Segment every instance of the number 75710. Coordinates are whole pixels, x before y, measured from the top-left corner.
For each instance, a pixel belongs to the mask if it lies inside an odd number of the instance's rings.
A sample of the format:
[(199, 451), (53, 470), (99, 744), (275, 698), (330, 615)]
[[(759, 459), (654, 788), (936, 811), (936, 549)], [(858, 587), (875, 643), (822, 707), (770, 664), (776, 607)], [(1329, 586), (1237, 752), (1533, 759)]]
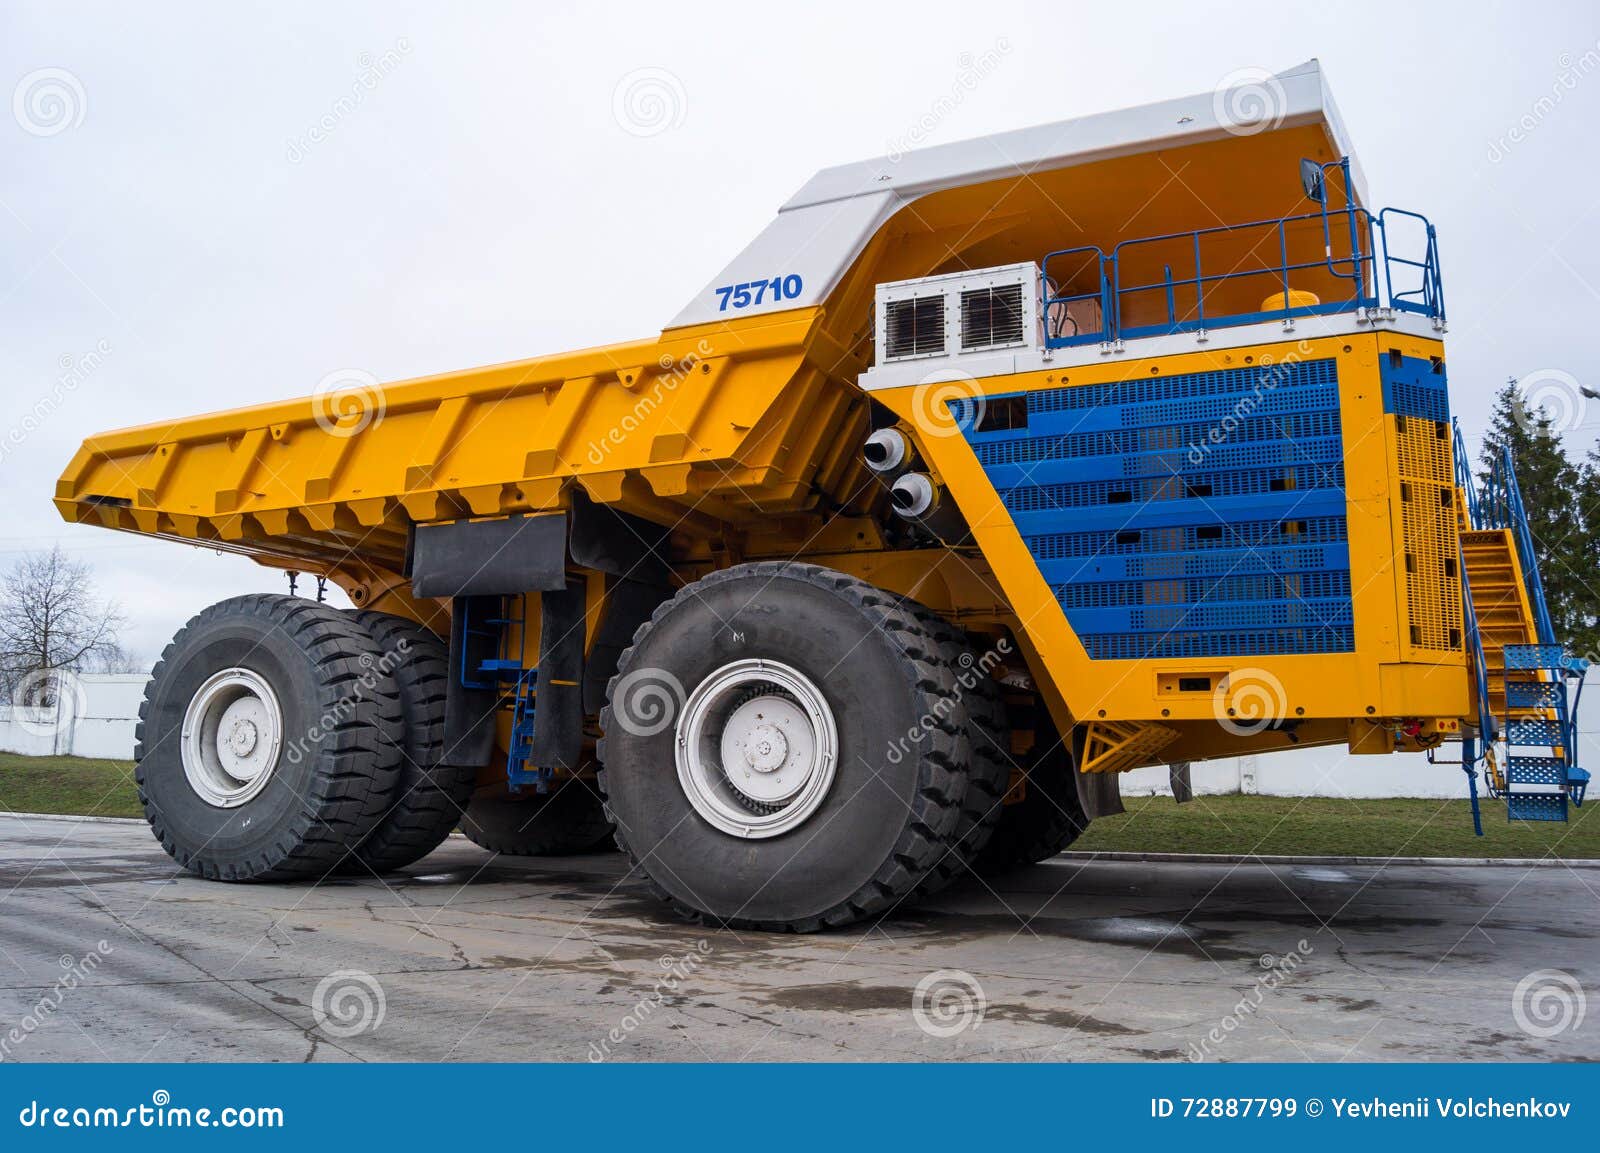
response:
[(738, 310), (761, 304), (770, 292), (772, 300), (795, 299), (801, 294), (803, 286), (802, 278), (796, 273), (774, 277), (770, 280), (763, 280), (719, 287), (713, 290), (719, 297), (718, 311)]

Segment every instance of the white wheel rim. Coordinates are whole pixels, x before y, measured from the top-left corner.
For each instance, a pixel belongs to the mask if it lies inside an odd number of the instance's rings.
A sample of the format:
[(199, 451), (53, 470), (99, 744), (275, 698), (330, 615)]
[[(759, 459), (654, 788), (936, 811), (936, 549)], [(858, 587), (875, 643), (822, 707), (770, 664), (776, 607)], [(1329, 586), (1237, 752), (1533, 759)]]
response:
[(283, 737), (282, 714), (275, 694), (264, 678), (249, 669), (237, 667), (220, 671), (206, 680), (194, 694), (185, 712), (182, 729), (182, 762), (187, 781), (201, 799), (214, 807), (231, 808), (241, 806), (263, 791), (277, 765)]
[(828, 794), (836, 773), (838, 738), (832, 710), (817, 685), (792, 667), (769, 660), (747, 659), (727, 664), (707, 677), (686, 700), (676, 727), (675, 759), (681, 787), (695, 811), (716, 828), (741, 838), (772, 838), (799, 827), (815, 813)]

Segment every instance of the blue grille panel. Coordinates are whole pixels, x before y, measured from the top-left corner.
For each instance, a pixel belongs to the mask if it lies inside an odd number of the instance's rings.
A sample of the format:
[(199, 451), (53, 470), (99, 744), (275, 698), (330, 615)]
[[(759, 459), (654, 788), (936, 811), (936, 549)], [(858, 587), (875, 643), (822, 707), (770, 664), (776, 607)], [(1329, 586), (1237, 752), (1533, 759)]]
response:
[(973, 401), (951, 403), (954, 415), (1088, 653), (1096, 659), (1197, 658), (1260, 654), (1345, 652), (1353, 649), (1345, 488), (1336, 363), (1329, 358), (1025, 393), (1026, 426), (985, 431)]
[(1442, 361), (1380, 353), (1380, 371), (1385, 412), (1443, 423), (1450, 419), (1446, 377)]

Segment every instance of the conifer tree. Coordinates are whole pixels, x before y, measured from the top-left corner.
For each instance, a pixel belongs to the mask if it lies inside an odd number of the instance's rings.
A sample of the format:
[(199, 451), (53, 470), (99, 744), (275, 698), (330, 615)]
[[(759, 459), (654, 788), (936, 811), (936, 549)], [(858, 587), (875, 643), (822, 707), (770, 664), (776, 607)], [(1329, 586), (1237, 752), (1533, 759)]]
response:
[(1586, 470), (1578, 468), (1566, 455), (1552, 417), (1543, 410), (1525, 405), (1513, 378), (1499, 392), (1482, 448), (1480, 482), (1486, 484), (1506, 445), (1510, 447), (1534, 545), (1540, 575), (1556, 638), (1579, 652), (1594, 651), (1596, 599), (1589, 587), (1594, 575), (1588, 521), (1600, 520), (1600, 478), (1594, 473), (1600, 462), (1592, 457)]

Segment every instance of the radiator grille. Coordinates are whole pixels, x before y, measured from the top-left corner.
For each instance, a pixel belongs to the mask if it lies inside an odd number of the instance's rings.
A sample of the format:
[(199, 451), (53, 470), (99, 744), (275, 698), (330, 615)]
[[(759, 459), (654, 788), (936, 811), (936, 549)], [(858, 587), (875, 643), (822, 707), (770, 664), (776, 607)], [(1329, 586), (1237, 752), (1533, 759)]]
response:
[(1021, 283), (968, 290), (961, 293), (961, 344), (963, 351), (1012, 346), (1024, 343), (1024, 316)]
[(1349, 652), (1354, 643), (1342, 436), (1336, 366), (1333, 360), (1312, 360), (1093, 385), (1061, 387), (1027, 393), (1028, 418), (1023, 427), (981, 432), (967, 421), (968, 439), (1063, 610), (1092, 659), (1211, 657), (1259, 654)]
[(886, 302), (885, 307), (885, 356), (890, 360), (942, 354), (945, 350), (945, 298), (941, 294)]

